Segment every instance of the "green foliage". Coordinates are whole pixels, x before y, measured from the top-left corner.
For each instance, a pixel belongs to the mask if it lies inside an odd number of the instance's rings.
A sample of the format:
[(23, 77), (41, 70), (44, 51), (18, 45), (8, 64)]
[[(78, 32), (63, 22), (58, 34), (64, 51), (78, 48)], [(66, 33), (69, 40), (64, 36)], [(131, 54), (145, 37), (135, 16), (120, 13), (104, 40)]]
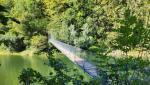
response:
[(77, 71), (75, 68), (74, 73), (75, 74), (71, 75), (66, 74), (72, 70), (68, 68), (66, 64), (59, 59), (54, 58), (54, 56), (50, 56), (48, 57), (49, 61), (48, 64), (45, 64), (54, 69), (55, 73), (51, 72), (49, 75), (49, 77), (44, 76), (39, 73), (36, 71), (30, 68), (26, 69), (24, 69), (19, 77), (20, 82), (24, 84), (24, 85), (28, 84), (37, 83), (47, 85), (65, 85), (69, 83), (70, 82), (72, 82), (73, 85), (87, 85), (87, 82), (84, 81), (84, 77), (82, 75), (78, 74), (76, 74), (76, 70)]
[(77, 46), (83, 48), (87, 48), (91, 45), (94, 44), (94, 40), (92, 36), (88, 36), (90, 32), (91, 31), (87, 28), (89, 28), (87, 22), (86, 25), (85, 23), (81, 29), (83, 30), (78, 38), (77, 36), (76, 38), (77, 32), (73, 29), (75, 28), (71, 28), (69, 29), (73, 32), (71, 32), (71, 36), (69, 36), (73, 39), (73, 43)]
[[(19, 77), (20, 82), (24, 84), (33, 84), (35, 83), (49, 85), (49, 84), (56, 85), (60, 85), (58, 84), (65, 85), (71, 82), (72, 82), (73, 85), (100, 85), (104, 85), (108, 84), (113, 85), (119, 84), (123, 85), (125, 84), (130, 85), (135, 84), (139, 85), (144, 84), (148, 85), (150, 83), (149, 80), (149, 76), (150, 74), (149, 69), (150, 61), (148, 60), (144, 60), (140, 58), (135, 58), (131, 57), (127, 58), (122, 58), (118, 59), (107, 56), (101, 55), (96, 58), (95, 58), (94, 62), (97, 66), (99, 70), (99, 77), (97, 78), (92, 79), (90, 82), (85, 82), (84, 79), (83, 75), (77, 74), (76, 75), (77, 69), (73, 69), (73, 73), (72, 75), (68, 75), (68, 72), (70, 72), (72, 68), (66, 67), (69, 65), (67, 65), (59, 59), (55, 58), (53, 53), (53, 56), (51, 56), (49, 57), (49, 61), (46, 65), (54, 69), (55, 73), (51, 71), (48, 77), (46, 76), (41, 75), (41, 74), (34, 70), (29, 68), (28, 69), (24, 69)], [(55, 51), (53, 52), (56, 54), (55, 56), (58, 56)]]
[(118, 30), (119, 35), (118, 38), (117, 38), (115, 43), (116, 47), (117, 47), (125, 52), (127, 52), (132, 49), (140, 47), (143, 47), (144, 44), (147, 44), (145, 43), (150, 41), (147, 41), (149, 37), (145, 37), (145, 34), (149, 36), (150, 35), (146, 33), (149, 31), (149, 30), (145, 28), (142, 21), (141, 20), (137, 20), (137, 18), (136, 17), (131, 15), (131, 13), (129, 9), (127, 9), (124, 15), (125, 19), (121, 20), (120, 21), (121, 25), (122, 24), (120, 28)]
[[(137, 83), (136, 79), (137, 81), (138, 79), (139, 83), (144, 84), (148, 85), (150, 83), (149, 81), (150, 77), (149, 79), (149, 72), (150, 74), (149, 69), (150, 61), (148, 60), (142, 60), (142, 58), (132, 58), (134, 57), (122, 58), (118, 59), (106, 56), (100, 55), (102, 57), (97, 57), (94, 61), (94, 62), (99, 68), (100, 82), (101, 80), (102, 85), (110, 84), (113, 85), (121, 84), (122, 85), (131, 85)], [(139, 85), (141, 84), (137, 84)]]
[[(103, 13), (100, 8), (100, 12), (95, 12), (95, 8), (94, 6), (95, 4), (90, 0), (85, 1), (83, 0), (78, 2), (78, 0), (74, 1), (66, 1), (58, 2), (50, 1), (51, 5), (52, 6), (47, 5), (48, 4), (48, 0), (45, 0), (46, 4), (47, 10), (46, 8), (46, 13), (48, 13), (50, 17), (50, 20), (53, 20), (49, 23), (49, 27), (52, 29), (60, 29), (59, 31), (55, 31), (59, 34), (61, 34), (61, 35), (59, 35), (59, 39), (69, 42), (83, 48), (86, 48), (93, 44), (95, 40), (96, 41), (103, 36), (104, 30), (103, 26), (104, 27), (107, 24), (103, 25), (104, 23), (99, 20), (98, 16)], [(68, 37), (65, 39), (61, 37), (63, 33), (64, 37)], [(67, 31), (60, 31), (62, 30), (67, 30), (68, 33), (65, 32)], [(59, 4), (60, 2), (61, 6), (59, 6)], [(77, 34), (72, 34), (72, 33), (76, 33)], [(50, 14), (53, 13), (54, 11), (54, 14)], [(103, 17), (101, 16), (100, 16), (101, 18)], [(56, 23), (55, 24), (55, 25), (52, 24)], [(88, 32), (85, 31), (89, 30), (88, 31)], [(59, 11), (60, 10), (62, 11)]]
[(36, 49), (38, 50), (36, 51), (41, 51), (45, 49), (45, 47), (46, 49), (48, 45), (47, 44), (47, 37), (39, 35), (35, 36), (32, 36), (31, 41), (31, 46)]
[[(44, 50), (48, 48), (47, 43), (48, 39), (48, 31), (56, 38), (69, 44), (73, 45), (96, 52), (99, 56), (104, 56), (99, 54), (106, 54), (112, 50), (123, 50), (126, 54), (130, 51), (136, 49), (145, 50), (146, 52), (150, 51), (150, 19), (149, 21), (150, 13), (149, 15), (150, 10), (149, 6), (150, 2), (149, 0), (0, 0), (0, 17), (0, 44), (6, 48), (11, 51), (22, 51), (27, 49), (31, 47), (36, 48), (38, 52)], [(149, 76), (149, 71), (145, 70), (149, 63), (138, 58), (139, 59), (126, 58), (121, 60), (111, 59), (105, 58), (100, 60), (95, 61), (100, 69), (101, 74), (100, 79), (101, 83), (105, 85), (108, 84), (136, 84), (140, 82), (147, 82), (147, 76)], [(32, 69), (24, 69), (20, 77), (20, 82), (27, 83), (33, 83), (37, 82), (45, 84), (49, 84), (54, 83), (55, 85), (60, 84), (64, 84), (71, 82), (76, 85), (88, 84), (86, 82), (82, 81), (83, 79), (82, 75), (75, 75), (74, 77), (66, 75), (66, 74), (69, 70), (64, 63), (52, 57), (49, 57), (49, 66), (53, 68), (56, 72), (56, 75), (50, 74), (50, 77), (46, 77), (37, 72)], [(114, 36), (111, 34), (115, 32)], [(94, 84), (92, 80), (90, 83)]]
[[(28, 69), (23, 69), (21, 75), (19, 76), (20, 82), (26, 82), (22, 85), (29, 85), (31, 83), (38, 82), (42, 79), (41, 74), (38, 72), (37, 72), (30, 68), (26, 68)], [(37, 80), (37, 78), (40, 79), (40, 80)]]
[(0, 44), (4, 44), (7, 48), (8, 47), (9, 50), (14, 51), (20, 51), (24, 50), (26, 46), (25, 45), (23, 41), (23, 37), (18, 36), (17, 37), (18, 33), (15, 33), (13, 30), (11, 34), (10, 29), (10, 28), (6, 26), (3, 26), (8, 24), (6, 23), (10, 20), (9, 19), (17, 23), (21, 23), (16, 19), (11, 17), (9, 17), (3, 14), (5, 13), (2, 12), (7, 12), (5, 7), (4, 7), (0, 5), (1, 10), (0, 11), (0, 23), (4, 24), (0, 26), (2, 27), (0, 27), (1, 28), (0, 33), (1, 31), (0, 36), (1, 36), (0, 39)]
[(7, 12), (5, 7), (1, 5), (0, 6), (0, 23), (3, 23), (1, 24), (6, 25), (8, 21), (8, 19), (4, 14), (4, 12)]
[[(3, 43), (9, 48), (13, 51), (21, 51), (25, 50), (26, 46), (29, 48), (29, 47), (33, 47), (29, 45), (33, 45), (34, 48), (33, 42), (32, 44), (30, 43), (31, 41), (32, 36), (40, 35), (47, 36), (46, 28), (47, 20), (43, 14), (42, 6), (42, 2), (37, 0), (38, 1), (32, 0), (24, 0), (20, 1), (13, 0), (9, 1), (2, 1), (2, 3), (6, 6), (7, 10), (8, 13), (1, 13), (1, 11), (7, 11), (1, 5), (1, 9), (2, 8), (0, 12), (1, 23), (4, 24), (5, 26), (2, 25), (0, 28), (3, 30), (0, 30), (1, 34), (3, 34), (1, 38), (2, 41), (1, 42)], [(10, 20), (15, 21), (13, 22), (12, 22), (8, 21)], [(8, 39), (8, 36), (10, 36), (10, 39)], [(14, 36), (14, 37), (12, 40), (11, 37)], [(7, 39), (3, 38), (6, 37)], [(39, 48), (40, 50), (42, 49), (40, 48)], [(9, 4), (11, 3), (12, 5)], [(17, 18), (12, 18), (15, 17)], [(17, 23), (13, 23), (15, 22), (16, 22)], [(18, 23), (20, 24), (15, 24)], [(20, 46), (17, 46), (18, 45)]]
[(8, 33), (4, 35), (0, 35), (1, 36), (0, 39), (0, 44), (2, 44), (2, 43), (7, 47), (9, 47), (7, 49), (11, 51), (19, 51), (19, 52), (23, 50), (25, 50), (26, 46), (24, 42), (24, 38), (20, 36), (20, 37), (15, 34)]
[[(79, 0), (70, 0), (72, 1), (64, 0), (61, 1), (57, 0), (42, 0), (44, 1), (38, 0), (23, 0), (19, 1), (13, 0), (7, 1), (1, 0), (2, 2), (1, 3), (5, 5), (10, 13), (10, 16), (18, 18), (16, 19), (12, 18), (10, 19), (19, 23), (18, 20), (20, 21), (21, 25), (18, 25), (14, 23), (9, 23), (8, 27), (15, 29), (15, 31), (21, 33), (20, 36), (25, 36), (26, 42), (30, 42), (32, 36), (41, 35), (46, 36), (48, 30), (49, 31), (54, 33), (52, 33), (56, 38), (73, 45), (75, 45), (85, 49), (87, 49), (93, 45), (97, 45), (102, 43), (98, 41), (105, 40), (107, 40), (107, 36), (109, 36), (109, 33), (113, 31), (113, 30), (117, 30), (118, 34), (120, 34), (119, 38), (116, 40), (115, 45), (116, 46), (118, 45), (117, 49), (121, 49), (125, 51), (139, 47), (145, 48), (149, 49), (149, 22), (148, 18), (149, 16), (148, 14), (149, 10), (148, 6), (149, 1), (147, 0), (139, 0), (139, 2), (137, 2), (126, 0), (117, 1), (115, 0), (110, 1), (108, 0)], [(1, 16), (6, 19), (2, 19), (5, 25), (8, 20), (8, 19), (5, 18), (7, 17)], [(26, 47), (30, 47), (31, 43), (28, 43)], [(127, 13), (127, 10), (131, 11), (129, 12), (131, 13)], [(136, 34), (137, 31), (141, 31), (137, 33)], [(126, 37), (122, 39), (121, 37)], [(125, 45), (125, 42), (129, 42), (127, 43)], [(3, 8), (0, 10), (4, 10)], [(129, 38), (128, 36), (130, 36), (130, 40)], [(134, 3), (135, 5), (132, 4)], [(122, 44), (120, 43), (123, 42)]]

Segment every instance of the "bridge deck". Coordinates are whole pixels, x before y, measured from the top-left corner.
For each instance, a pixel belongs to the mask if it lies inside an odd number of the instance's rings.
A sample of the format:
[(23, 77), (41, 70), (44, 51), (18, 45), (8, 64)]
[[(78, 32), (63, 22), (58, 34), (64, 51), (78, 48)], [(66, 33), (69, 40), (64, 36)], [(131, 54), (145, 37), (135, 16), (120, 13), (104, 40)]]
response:
[(80, 54), (85, 51), (82, 51), (82, 49), (72, 46), (56, 40), (54, 39), (50, 39), (49, 42), (50, 42), (58, 49), (64, 54), (73, 62), (79, 66), (87, 73), (92, 77), (94, 77), (98, 76), (97, 70), (96, 66), (95, 66), (86, 60), (80, 57)]

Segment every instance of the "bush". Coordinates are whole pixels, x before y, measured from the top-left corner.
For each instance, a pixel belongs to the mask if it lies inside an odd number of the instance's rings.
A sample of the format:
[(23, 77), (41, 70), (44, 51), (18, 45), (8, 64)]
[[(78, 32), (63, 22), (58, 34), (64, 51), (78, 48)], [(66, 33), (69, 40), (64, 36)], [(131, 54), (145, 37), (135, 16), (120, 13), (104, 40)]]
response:
[(47, 49), (48, 40), (47, 42), (47, 37), (45, 36), (39, 35), (35, 35), (37, 36), (33, 36), (31, 39), (31, 48), (35, 48), (39, 50), (36, 51), (41, 51), (45, 49), (46, 47)]

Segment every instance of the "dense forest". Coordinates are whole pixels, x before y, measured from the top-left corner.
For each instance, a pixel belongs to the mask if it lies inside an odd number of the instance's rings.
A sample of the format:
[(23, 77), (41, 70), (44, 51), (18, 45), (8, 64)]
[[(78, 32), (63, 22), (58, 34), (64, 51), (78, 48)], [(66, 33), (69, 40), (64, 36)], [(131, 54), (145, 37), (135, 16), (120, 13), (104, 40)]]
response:
[[(22, 55), (26, 57), (33, 56), (45, 56), (47, 57), (46, 61), (40, 61), (45, 66), (49, 66), (46, 68), (54, 69), (47, 74), (48, 75), (43, 75), (35, 69), (31, 67), (24, 68), (18, 72), (17, 78), (19, 83), (23, 85), (150, 85), (150, 0), (0, 0), (0, 57), (3, 56), (5, 57), (6, 54), (15, 55)], [(83, 69), (79, 69), (75, 64), (72, 68), (73, 63), (66, 59), (63, 61), (60, 57), (65, 56), (56, 48), (52, 44), (48, 43), (48, 35), (52, 38), (54, 38), (60, 41), (73, 46), (78, 47), (88, 52), (92, 52), (93, 54), (92, 58), (88, 57), (86, 59), (93, 63), (93, 64), (97, 66), (99, 73), (99, 77), (93, 78), (89, 77), (86, 73), (79, 71)], [(3, 61), (1, 57), (0, 60), (0, 69), (1, 71)], [(0, 85), (1, 83), (1, 78), (0, 79)], [(0, 71), (0, 75), (2, 74)]]

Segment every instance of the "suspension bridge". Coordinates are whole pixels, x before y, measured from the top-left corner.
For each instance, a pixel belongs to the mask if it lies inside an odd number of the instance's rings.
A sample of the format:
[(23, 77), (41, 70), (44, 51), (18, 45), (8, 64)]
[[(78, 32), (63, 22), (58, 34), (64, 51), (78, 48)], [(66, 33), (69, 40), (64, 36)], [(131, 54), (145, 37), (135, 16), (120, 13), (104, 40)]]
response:
[(94, 77), (92, 78), (98, 77), (98, 71), (96, 66), (84, 58), (85, 57), (86, 57), (90, 54), (86, 52), (80, 48), (67, 44), (57, 40), (53, 38), (49, 38), (49, 41), (48, 42), (55, 46), (58, 50), (59, 50), (75, 64), (77, 65), (82, 69), (88, 74), (90, 75), (88, 76)]

